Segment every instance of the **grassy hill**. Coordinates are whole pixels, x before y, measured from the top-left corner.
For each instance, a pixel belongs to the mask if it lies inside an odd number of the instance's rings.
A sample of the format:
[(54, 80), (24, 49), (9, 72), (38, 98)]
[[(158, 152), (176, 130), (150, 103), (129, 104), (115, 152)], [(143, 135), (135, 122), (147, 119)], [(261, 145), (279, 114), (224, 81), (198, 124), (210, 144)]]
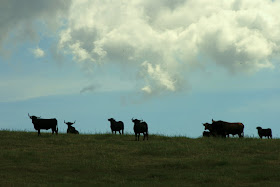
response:
[(166, 137), (153, 135), (149, 137), (149, 141), (134, 141), (134, 135), (113, 135), (109, 134), (93, 135), (76, 135), (60, 134), (56, 136), (49, 133), (43, 133), (39, 138), (35, 132), (22, 132), (0, 131), (0, 186), (13, 185), (95, 185), (133, 185), (142, 186), (146, 185), (167, 186), (173, 185), (178, 186), (262, 186), (280, 186), (280, 139), (264, 140), (249, 138), (240, 139), (236, 138), (203, 138), (191, 139), (183, 137)]

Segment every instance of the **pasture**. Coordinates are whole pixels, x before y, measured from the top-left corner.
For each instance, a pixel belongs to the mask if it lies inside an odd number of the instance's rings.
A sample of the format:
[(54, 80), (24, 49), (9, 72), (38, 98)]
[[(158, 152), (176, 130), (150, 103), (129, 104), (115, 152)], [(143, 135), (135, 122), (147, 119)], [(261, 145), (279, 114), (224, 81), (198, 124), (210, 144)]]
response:
[(192, 139), (184, 137), (168, 137), (156, 135), (149, 135), (149, 141), (142, 141), (143, 135), (138, 143), (133, 135), (115, 135), (107, 134), (85, 135), (62, 134), (54, 135), (42, 132), (39, 138), (36, 132), (26, 132), (0, 131), (1, 140), (0, 145), (0, 186), (13, 185), (40, 185), (44, 186), (57, 185), (101, 185), (152, 186), (223, 186), (280, 186), (280, 139), (234, 138), (202, 138)]

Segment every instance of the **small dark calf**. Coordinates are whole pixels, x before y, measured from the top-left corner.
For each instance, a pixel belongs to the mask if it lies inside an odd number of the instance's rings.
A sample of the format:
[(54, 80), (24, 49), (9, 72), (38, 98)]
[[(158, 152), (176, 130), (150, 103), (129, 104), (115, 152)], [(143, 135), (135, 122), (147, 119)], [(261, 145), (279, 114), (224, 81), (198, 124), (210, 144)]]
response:
[(272, 140), (272, 130), (270, 128), (266, 129), (262, 129), (261, 127), (256, 127), (257, 131), (258, 129), (258, 134), (261, 139), (262, 139), (263, 136), (269, 138), (267, 139), (271, 138)]
[(214, 135), (210, 132), (208, 131), (207, 131), (203, 131), (203, 137), (209, 137)]
[(118, 130), (119, 134), (123, 134), (124, 128), (124, 123), (121, 121), (117, 121), (113, 118), (111, 118), (107, 120), (111, 122), (109, 123), (112, 125), (110, 125), (112, 133), (112, 135), (114, 131), (115, 133), (116, 135), (116, 130), (117, 132)]

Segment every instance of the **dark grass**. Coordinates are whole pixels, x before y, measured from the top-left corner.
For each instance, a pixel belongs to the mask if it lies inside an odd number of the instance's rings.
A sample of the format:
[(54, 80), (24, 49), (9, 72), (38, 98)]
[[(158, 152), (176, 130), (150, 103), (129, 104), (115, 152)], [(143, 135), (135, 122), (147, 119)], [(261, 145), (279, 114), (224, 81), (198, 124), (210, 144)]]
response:
[(130, 186), (134, 185), (141, 186), (220, 186), (280, 186), (280, 139), (274, 139), (270, 140), (264, 139), (245, 138), (241, 139), (235, 138), (202, 138), (192, 139), (184, 137), (171, 137), (151, 135), (148, 141), (134, 141), (134, 135), (113, 135), (109, 134), (81, 135), (60, 134), (56, 136), (49, 133), (43, 133), (39, 138), (35, 132), (24, 132), (0, 131), (0, 149), (0, 185), (36, 185), (61, 185), (65, 186), (72, 185), (123, 185)]

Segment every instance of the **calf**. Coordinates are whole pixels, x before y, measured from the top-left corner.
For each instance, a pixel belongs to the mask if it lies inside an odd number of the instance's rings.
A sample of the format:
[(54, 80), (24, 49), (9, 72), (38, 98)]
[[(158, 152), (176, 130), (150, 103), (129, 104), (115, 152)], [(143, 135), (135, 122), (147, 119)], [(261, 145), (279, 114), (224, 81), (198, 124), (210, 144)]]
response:
[(203, 137), (209, 137), (214, 135), (210, 132), (208, 131), (207, 131), (203, 131)]
[(258, 134), (261, 139), (262, 139), (263, 136), (269, 138), (267, 139), (271, 138), (272, 140), (272, 130), (270, 128), (266, 129), (263, 129), (260, 127), (255, 128), (258, 130)]

